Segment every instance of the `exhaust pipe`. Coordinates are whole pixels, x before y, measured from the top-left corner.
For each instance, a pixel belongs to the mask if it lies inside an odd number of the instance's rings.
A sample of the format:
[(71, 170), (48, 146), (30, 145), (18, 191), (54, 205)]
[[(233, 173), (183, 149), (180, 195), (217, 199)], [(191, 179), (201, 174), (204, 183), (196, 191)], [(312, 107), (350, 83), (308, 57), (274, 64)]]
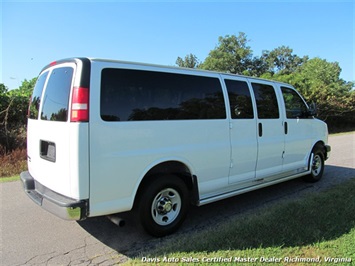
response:
[(126, 226), (125, 225), (125, 220), (122, 219), (122, 218), (112, 215), (110, 215), (106, 217), (108, 218), (108, 219), (116, 225), (120, 227)]

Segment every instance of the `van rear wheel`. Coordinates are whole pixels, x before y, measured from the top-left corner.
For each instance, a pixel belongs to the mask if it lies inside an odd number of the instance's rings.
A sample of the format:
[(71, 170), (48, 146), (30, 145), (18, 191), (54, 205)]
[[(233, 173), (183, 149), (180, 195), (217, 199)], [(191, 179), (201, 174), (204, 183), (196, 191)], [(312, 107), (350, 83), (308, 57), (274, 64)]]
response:
[(179, 178), (173, 175), (164, 175), (153, 181), (144, 189), (138, 204), (138, 212), (140, 221), (144, 229), (151, 235), (159, 237), (173, 233), (178, 229), (185, 219), (189, 205), (189, 201), (188, 190), (184, 182)]
[(325, 165), (324, 153), (323, 150), (322, 146), (318, 145), (316, 146), (315, 146), (312, 152), (313, 154), (313, 159), (311, 163), (311, 173), (303, 178), (305, 181), (310, 182), (315, 182), (319, 181), (322, 177)]

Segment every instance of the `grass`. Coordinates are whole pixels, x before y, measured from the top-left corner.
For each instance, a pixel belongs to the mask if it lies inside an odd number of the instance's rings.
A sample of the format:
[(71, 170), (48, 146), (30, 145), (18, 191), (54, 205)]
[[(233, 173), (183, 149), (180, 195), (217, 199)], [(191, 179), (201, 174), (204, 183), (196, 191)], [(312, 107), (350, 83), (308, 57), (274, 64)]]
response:
[(344, 132), (340, 131), (340, 132), (329, 133), (329, 136), (337, 136), (350, 134), (354, 134), (355, 132), (355, 130), (351, 130)]
[(20, 180), (20, 176), (18, 175), (10, 177), (1, 177), (0, 179), (0, 183), (6, 182), (10, 182)]
[[(155, 257), (159, 264), (165, 264), (164, 258), (175, 258), (176, 264), (184, 265), (187, 260), (195, 260), (194, 265), (204, 265), (207, 261), (211, 265), (232, 265), (228, 258), (232, 258), (232, 262), (248, 263), (250, 265), (264, 265), (269, 259), (271, 264), (286, 265), (292, 263), (292, 265), (311, 265), (308, 260), (325, 263), (327, 259), (340, 265), (352, 265), (347, 262), (340, 263), (339, 258), (355, 261), (355, 178), (347, 182), (327, 191), (315, 194), (302, 199), (279, 203), (270, 208), (266, 208), (257, 213), (250, 213), (241, 218), (233, 218), (229, 221), (197, 233), (192, 233), (165, 240), (163, 244), (146, 254), (129, 261), (128, 264), (135, 265), (145, 264), (144, 260)], [(252, 258), (256, 258), (253, 263)], [(227, 260), (224, 264), (223, 259)]]

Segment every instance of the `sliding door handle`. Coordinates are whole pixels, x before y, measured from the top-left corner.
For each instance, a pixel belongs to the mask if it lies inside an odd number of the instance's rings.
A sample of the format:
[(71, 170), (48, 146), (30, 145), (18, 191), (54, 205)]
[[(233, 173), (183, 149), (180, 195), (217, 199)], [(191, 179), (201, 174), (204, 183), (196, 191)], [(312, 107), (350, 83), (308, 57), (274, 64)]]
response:
[(263, 133), (262, 127), (262, 123), (258, 123), (258, 127), (259, 137), (262, 137)]

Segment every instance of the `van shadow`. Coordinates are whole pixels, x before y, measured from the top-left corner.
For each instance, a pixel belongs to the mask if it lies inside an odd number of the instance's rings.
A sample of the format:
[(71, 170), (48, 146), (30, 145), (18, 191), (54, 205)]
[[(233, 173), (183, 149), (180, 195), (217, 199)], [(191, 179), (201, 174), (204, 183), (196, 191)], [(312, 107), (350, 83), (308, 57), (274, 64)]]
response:
[[(230, 221), (238, 221), (254, 215), (261, 215), (267, 213), (269, 208), (276, 203), (287, 202), (293, 202), (308, 195), (320, 194), (336, 185), (355, 178), (355, 169), (327, 165), (323, 179), (316, 183), (304, 183), (301, 178), (286, 182), (200, 207), (191, 207), (188, 217), (179, 231), (172, 235), (161, 238), (155, 238), (146, 234), (136, 222), (133, 215), (129, 213), (119, 214), (127, 223), (124, 227), (119, 227), (111, 222), (107, 217), (96, 217), (78, 222), (80, 226), (99, 241), (127, 257), (139, 257), (154, 253), (157, 257), (165, 254), (156, 254), (156, 248), (164, 246), (174, 246), (173, 242), (179, 242), (179, 249), (171, 251), (192, 252), (205, 251), (210, 252), (217, 251), (216, 245), (207, 245), (201, 250), (190, 243), (193, 233), (196, 237), (200, 233), (209, 232), (224, 225)], [(355, 220), (355, 210), (352, 210), (353, 215), (343, 214), (339, 211), (345, 206), (329, 206), (325, 204), (313, 210), (314, 205), (305, 206), (305, 212), (312, 212), (317, 216), (324, 217), (314, 229), (320, 232), (310, 237), (304, 229), (307, 224), (307, 220), (292, 224), (292, 230), (295, 236), (285, 236), (281, 228), (290, 228), (290, 220), (282, 219), (283, 216), (290, 217), (288, 212), (293, 210), (284, 208), (274, 219), (268, 219), (261, 224), (257, 224), (250, 231), (246, 230), (237, 236), (245, 240), (239, 243), (232, 242), (233, 235), (225, 235), (223, 241), (228, 244), (225, 248), (231, 250), (242, 250), (249, 248), (307, 245), (321, 241), (335, 239), (349, 232), (353, 227)], [(342, 226), (336, 227), (332, 226), (331, 232), (326, 232), (329, 228), (329, 217), (336, 217), (342, 220)], [(352, 200), (344, 193), (344, 199), (339, 201), (341, 205), (346, 205), (347, 200)], [(218, 246), (218, 250), (223, 250), (224, 246)], [(272, 239), (267, 235), (273, 234)]]

